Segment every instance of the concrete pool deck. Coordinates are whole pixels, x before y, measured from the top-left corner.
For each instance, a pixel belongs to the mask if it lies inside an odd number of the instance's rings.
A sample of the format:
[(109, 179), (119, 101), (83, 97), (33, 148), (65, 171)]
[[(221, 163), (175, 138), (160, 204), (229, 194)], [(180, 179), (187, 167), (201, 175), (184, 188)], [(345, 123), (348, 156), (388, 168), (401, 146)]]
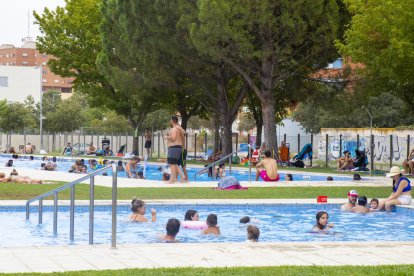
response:
[[(317, 265), (326, 266), (355, 265), (389, 265), (414, 264), (414, 242), (280, 242), (246, 243), (181, 243), (173, 244), (158, 243), (140, 244), (119, 244), (116, 249), (112, 249), (109, 244), (89, 245), (43, 246), (11, 247), (0, 247), (0, 273), (77, 271), (88, 270), (143, 268), (189, 267), (280, 266), (284, 265), (307, 266)], [(315, 199), (291, 199), (247, 200), (239, 199), (231, 200), (194, 199), (190, 200), (149, 200), (147, 204), (242, 204), (315, 203)], [(24, 201), (0, 201), (0, 206), (24, 206)], [(328, 203), (344, 203), (347, 199), (330, 199)], [(98, 200), (97, 205), (110, 204), (110, 200)], [(118, 204), (128, 204), (129, 201), (121, 200)], [(77, 201), (76, 204), (87, 204), (87, 201)], [(60, 204), (68, 204), (68, 201), (61, 200)], [(50, 205), (52, 201), (45, 201), (45, 205)]]
[(117, 269), (142, 268), (191, 267), (278, 266), (286, 265), (305, 266), (319, 265), (324, 266), (357, 265), (391, 265), (414, 264), (414, 242), (369, 242), (347, 243), (343, 242), (331, 243), (246, 243), (162, 244), (124, 244), (118, 245), (117, 249), (111, 249), (109, 245), (45, 246), (15, 247), (0, 248), (0, 272), (6, 273), (31, 272), (48, 272)]
[[(363, 187), (384, 186), (391, 186), (391, 180), (384, 177), (371, 177), (361, 174), (362, 180), (360, 181), (285, 181), (273, 182), (251, 181), (252, 182), (244, 181), (240, 182), (242, 186), (251, 187), (311, 187), (324, 186), (328, 187), (339, 186), (359, 186)], [(217, 187), (217, 181), (200, 181), (187, 183), (167, 184), (163, 181), (151, 180), (132, 179), (119, 177), (118, 180), (118, 187), (121, 188), (148, 187), (155, 188), (178, 187)], [(76, 180), (85, 175), (83, 175), (57, 171), (46, 171), (31, 169), (26, 169), (18, 168), (19, 175), (25, 176), (29, 176), (34, 179), (38, 179), (54, 181), (63, 181), (68, 182)], [(101, 175), (95, 177), (95, 185), (107, 187), (112, 187), (112, 176), (99, 176)], [(350, 175), (335, 175), (323, 173), (317, 173), (307, 172), (305, 170), (299, 174), (306, 175), (314, 175), (333, 176), (334, 180), (336, 176), (340, 176), (353, 177)], [(6, 173), (4, 174), (9, 175), (13, 168), (2, 167), (0, 171)], [(280, 170), (281, 173), (299, 173), (297, 172)], [(81, 183), (89, 184), (89, 180), (88, 180)]]

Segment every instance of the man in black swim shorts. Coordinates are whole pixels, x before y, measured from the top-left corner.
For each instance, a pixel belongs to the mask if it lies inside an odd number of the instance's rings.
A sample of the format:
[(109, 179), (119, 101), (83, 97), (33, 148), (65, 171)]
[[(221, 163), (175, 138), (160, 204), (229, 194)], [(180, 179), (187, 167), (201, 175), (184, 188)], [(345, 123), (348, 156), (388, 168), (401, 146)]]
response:
[(183, 130), (178, 122), (178, 117), (175, 115), (171, 117), (171, 129), (169, 133), (166, 137), (167, 143), (168, 145), (167, 164), (169, 164), (171, 168), (171, 174), (170, 179), (167, 183), (174, 184), (177, 180), (179, 170), (178, 166), (180, 158), (182, 154), (183, 136)]
[(150, 156), (151, 146), (152, 148), (152, 133), (150, 129), (148, 128), (146, 128), (144, 133), (145, 143), (145, 148), (147, 152), (147, 156)]

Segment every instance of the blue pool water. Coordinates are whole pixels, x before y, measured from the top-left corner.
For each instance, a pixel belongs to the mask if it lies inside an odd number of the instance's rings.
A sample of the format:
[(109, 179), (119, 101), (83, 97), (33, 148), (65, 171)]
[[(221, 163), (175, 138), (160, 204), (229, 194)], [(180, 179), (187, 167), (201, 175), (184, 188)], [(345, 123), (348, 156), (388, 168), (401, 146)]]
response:
[[(40, 170), (41, 164), (43, 161), (36, 159), (32, 161), (28, 159), (16, 159), (18, 160), (13, 160), (14, 164), (14, 168), (18, 171), (19, 168), (37, 169)], [(159, 169), (160, 165), (148, 164), (145, 170), (146, 176), (145, 174), (146, 179), (155, 180), (162, 180), (162, 173)], [(304, 174), (292, 173), (293, 177), (293, 181), (326, 181), (326, 176), (323, 176), (311, 174)], [(233, 169), (231, 175), (234, 176), (241, 181), (249, 181), (249, 173), (247, 169), (242, 170), (238, 169), (237, 170)], [(66, 161), (57, 161), (57, 170), (59, 171), (68, 172), (73, 164), (74, 164), (74, 160), (70, 161), (64, 160)], [(190, 181), (193, 181), (195, 173), (199, 172), (202, 168), (187, 167), (188, 172)], [(197, 175), (197, 181), (217, 181), (208, 176), (207, 173)], [(334, 181), (351, 181), (352, 177), (334, 176), (333, 175)], [(4, 166), (10, 158), (4, 156), (0, 158), (0, 166)], [(256, 169), (252, 168), (252, 172), (251, 179), (255, 181), (255, 170)], [(280, 178), (282, 181), (285, 180), (285, 173), (280, 173)], [(126, 177), (125, 172), (119, 172), (118, 175), (120, 177)], [(144, 165), (142, 161), (139, 165), (140, 169), (144, 171)], [(230, 175), (228, 168), (227, 167), (226, 174)], [(111, 175), (110, 171), (108, 174)]]
[[(218, 237), (202, 236), (199, 230), (181, 229), (177, 237), (181, 242), (244, 242), (246, 238), (246, 225), (240, 224), (238, 219), (247, 215), (255, 220), (254, 224), (260, 229), (260, 241), (267, 242), (303, 242), (314, 241), (318, 242), (339, 241), (414, 241), (414, 210), (398, 207), (395, 212), (385, 213), (356, 214), (339, 211), (339, 205), (329, 204), (324, 205), (308, 204), (219, 205), (165, 205), (147, 206), (147, 212), (152, 208), (157, 208), (157, 223), (140, 223), (130, 222), (128, 217), (131, 213), (127, 205), (119, 206), (118, 213), (118, 243), (146, 243), (159, 242), (159, 235), (165, 233), (165, 224), (169, 218), (183, 219), (186, 210), (193, 208), (199, 212), (200, 220), (205, 220), (209, 213), (214, 213), (218, 215), (218, 222), (222, 235)], [(69, 244), (69, 212), (68, 207), (61, 207), (58, 214), (58, 236), (53, 238), (52, 229), (52, 214), (51, 207), (45, 207), (42, 226), (37, 225), (37, 216), (36, 207), (31, 207), (32, 211), (30, 221), (25, 222), (25, 212), (23, 207), (0, 207), (0, 220), (2, 224), (0, 231), (0, 246), (55, 245)], [(111, 206), (97, 206), (95, 213), (95, 244), (110, 243), (111, 223)], [(78, 206), (75, 215), (75, 244), (88, 244), (88, 206)], [(328, 234), (315, 234), (309, 232), (315, 222), (315, 214), (321, 210), (327, 210), (330, 216), (329, 221), (335, 224), (335, 232)]]

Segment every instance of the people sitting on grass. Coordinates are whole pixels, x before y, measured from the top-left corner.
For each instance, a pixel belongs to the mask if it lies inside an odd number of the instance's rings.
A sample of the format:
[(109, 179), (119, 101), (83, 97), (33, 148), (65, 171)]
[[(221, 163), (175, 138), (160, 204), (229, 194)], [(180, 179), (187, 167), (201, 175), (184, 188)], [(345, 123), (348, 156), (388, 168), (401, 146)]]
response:
[(344, 157), (339, 158), (337, 161), (338, 161), (337, 170), (339, 171), (343, 171), (350, 170), (354, 168), (353, 165), (353, 160), (351, 156), (349, 151), (347, 150), (343, 151)]
[(391, 177), (393, 180), (393, 190), (390, 196), (384, 200), (383, 199), (379, 204), (378, 210), (382, 210), (391, 211), (392, 207), (396, 205), (407, 205), (411, 204), (412, 200), (412, 191), (410, 180), (402, 175), (402, 172), (398, 166), (395, 166), (390, 169), (390, 171), (387, 175), (387, 177)]
[(217, 215), (213, 214), (209, 214), (206, 221), (207, 227), (208, 225), (207, 229), (203, 230), (202, 234), (206, 234), (205, 235), (209, 234), (216, 235), (216, 236), (220, 235), (220, 229), (217, 225)]
[(316, 214), (316, 223), (312, 229), (313, 232), (317, 232), (322, 233), (326, 232), (331, 229), (334, 228), (334, 224), (328, 222), (329, 218), (329, 216), (327, 212), (325, 211), (321, 211)]
[(43, 180), (35, 179), (33, 179), (27, 176), (11, 175), (11, 176), (6, 178), (4, 173), (0, 173), (0, 182), (4, 183), (7, 182), (21, 183), (28, 184), (43, 184), (44, 182)]
[(408, 159), (405, 159), (402, 164), (405, 173), (410, 175), (414, 175), (414, 147), (410, 152)]
[(370, 205), (370, 212), (380, 211), (378, 209), (379, 204), (379, 200), (375, 198), (373, 198), (372, 200), (371, 198)]
[(350, 212), (357, 213), (368, 213), (370, 211), (369, 208), (366, 207), (367, 203), (367, 197), (365, 196), (359, 196), (357, 200), (357, 205), (351, 209), (350, 208)]
[(252, 242), (259, 242), (260, 232), (259, 228), (253, 225), (248, 225), (247, 228), (247, 241)]
[(271, 151), (267, 150), (266, 152), (265, 150), (265, 158), (256, 165), (257, 170), (256, 171), (256, 181), (258, 181), (259, 177), (260, 176), (264, 181), (269, 182), (273, 181), (277, 181), (281, 178), (277, 172), (277, 162), (271, 156)]
[(163, 238), (163, 240), (167, 243), (173, 243), (178, 242), (176, 239), (176, 237), (180, 229), (180, 222), (178, 219), (172, 218), (173, 219), (169, 219), (166, 225), (166, 234)]
[[(131, 211), (134, 213), (130, 216), (130, 220), (137, 222), (148, 222), (148, 219), (144, 216), (146, 212), (146, 208), (145, 203), (144, 201), (136, 198), (134, 198), (131, 203), (132, 204), (131, 209)], [(151, 221), (154, 222), (156, 221), (156, 211), (155, 209), (151, 209)]]
[(71, 143), (67, 143), (67, 145), (64, 149), (62, 153), (62, 155), (64, 155), (68, 156), (73, 154), (73, 146), (72, 148)]
[(346, 203), (341, 206), (341, 210), (346, 211), (348, 211), (352, 209), (352, 208), (356, 206), (358, 196), (358, 192), (356, 190), (352, 190), (348, 192), (348, 203)]
[(97, 150), (95, 146), (94, 146), (92, 141), (89, 145), (88, 149), (86, 153), (86, 154), (91, 155), (96, 154), (96, 150)]
[(30, 144), (32, 143), (28, 143), (24, 146), (23, 151), (23, 153), (28, 154), (32, 154), (34, 153), (34, 149), (32, 145)]

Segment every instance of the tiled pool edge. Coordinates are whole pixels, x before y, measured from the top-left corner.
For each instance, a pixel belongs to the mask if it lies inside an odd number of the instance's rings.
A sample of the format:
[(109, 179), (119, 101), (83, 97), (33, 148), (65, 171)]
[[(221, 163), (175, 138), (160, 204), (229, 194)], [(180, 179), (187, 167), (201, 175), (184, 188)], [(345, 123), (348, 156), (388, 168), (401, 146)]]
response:
[(293, 265), (298, 266), (309, 266), (314, 265), (329, 266), (352, 265), (397, 265), (414, 263), (414, 242), (374, 243), (287, 243), (247, 243), (195, 244), (120, 244), (117, 249), (112, 249), (107, 245), (94, 245), (31, 247), (0, 248), (0, 255), (2, 259), (0, 266), (0, 272), (47, 272), (70, 271), (116, 269), (143, 268), (190, 267), (228, 267), (241, 266), (245, 267)]

